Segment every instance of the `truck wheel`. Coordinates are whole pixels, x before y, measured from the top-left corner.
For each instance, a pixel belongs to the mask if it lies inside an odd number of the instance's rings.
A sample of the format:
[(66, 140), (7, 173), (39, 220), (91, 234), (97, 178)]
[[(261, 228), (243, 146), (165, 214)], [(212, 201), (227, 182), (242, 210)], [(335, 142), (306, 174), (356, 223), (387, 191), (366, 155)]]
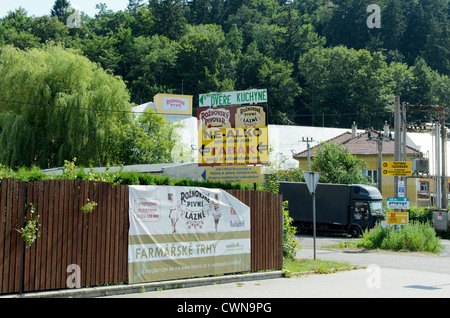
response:
[(359, 228), (355, 226), (354, 226), (350, 229), (349, 233), (353, 238), (357, 238), (361, 236), (361, 232), (360, 228)]
[(302, 234), (303, 230), (302, 232), (302, 227), (300, 222), (294, 222), (293, 224), (296, 228), (296, 234)]

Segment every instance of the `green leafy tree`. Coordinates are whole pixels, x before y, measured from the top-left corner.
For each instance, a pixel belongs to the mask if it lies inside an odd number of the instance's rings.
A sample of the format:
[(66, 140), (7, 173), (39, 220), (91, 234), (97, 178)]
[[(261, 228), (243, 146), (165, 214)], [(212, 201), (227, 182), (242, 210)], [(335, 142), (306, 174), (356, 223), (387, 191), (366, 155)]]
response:
[(187, 33), (178, 41), (178, 46), (177, 63), (175, 69), (177, 76), (173, 81), (178, 81), (177, 87), (181, 86), (182, 81), (185, 90), (196, 96), (201, 93), (213, 91), (226, 91), (234, 89), (236, 61), (233, 52), (227, 47), (225, 35), (221, 27), (216, 25), (200, 25), (198, 26), (190, 26)]
[(167, 122), (163, 116), (155, 113), (153, 110), (147, 110), (139, 116), (138, 120), (113, 127), (115, 131), (108, 143), (110, 156), (109, 161), (118, 163), (133, 164), (162, 163), (172, 162), (171, 152), (175, 142), (172, 138), (172, 133), (176, 125), (172, 122)]
[(40, 39), (35, 35), (30, 32), (33, 26), (33, 18), (27, 16), (27, 11), (21, 7), (13, 11), (9, 11), (7, 15), (1, 20), (0, 31), (0, 43), (13, 45), (16, 47), (23, 49), (31, 48), (40, 46)]
[(69, 28), (55, 17), (43, 16), (34, 18), (32, 22), (31, 31), (33, 35), (39, 38), (41, 43), (45, 43), (48, 41), (53, 41), (57, 43), (65, 43), (69, 41)]
[(144, 2), (144, 0), (129, 0), (129, 2), (127, 6), (127, 10), (131, 12), (130, 13), (134, 16), (137, 15), (138, 12), (140, 8), (141, 8), (145, 5), (141, 2)]
[(123, 81), (109, 74), (86, 58), (57, 46), (49, 46), (44, 49), (35, 49), (23, 51), (10, 47), (3, 49), (0, 58), (0, 162), (11, 167), (36, 165), (43, 168), (61, 166), (67, 158), (77, 157), (79, 164), (105, 164), (108, 156), (106, 143), (117, 126), (130, 120), (129, 116), (122, 111), (130, 111), (129, 94)]
[(149, 7), (152, 12), (154, 23), (154, 32), (159, 35), (163, 35), (173, 40), (178, 39), (185, 33), (186, 28), (187, 24), (185, 16), (185, 9), (181, 0), (151, 0), (149, 3)]
[(55, 0), (55, 2), (51, 10), (50, 14), (52, 17), (56, 17), (62, 22), (66, 22), (67, 16), (67, 9), (70, 5), (70, 2), (66, 0)]
[[(323, 113), (329, 115), (325, 119), (325, 125), (330, 126), (335, 125), (339, 127), (350, 127), (354, 120), (363, 125), (376, 125), (378, 120), (382, 125), (384, 112), (392, 108), (392, 90), (390, 86), (391, 80), (388, 66), (381, 53), (371, 53), (366, 50), (355, 50), (340, 46), (331, 48), (315, 48), (309, 51), (299, 59), (299, 72), (303, 90), (302, 100), (305, 106), (311, 113), (319, 116)], [(354, 116), (340, 116), (347, 113), (354, 113)], [(371, 119), (371, 113), (378, 113), (376, 117)]]
[(125, 79), (129, 81), (129, 86), (134, 102), (139, 103), (152, 100), (155, 95), (160, 92), (170, 92), (170, 87), (174, 80), (174, 70), (177, 59), (178, 48), (176, 43), (163, 36), (156, 35), (151, 37), (140, 36), (134, 39), (132, 50), (133, 56), (128, 59), (133, 62), (133, 68), (126, 74)]
[(317, 150), (311, 167), (313, 171), (321, 172), (321, 177), (320, 182), (326, 183), (343, 184), (367, 184), (368, 182), (367, 178), (362, 175), (362, 170), (367, 168), (367, 164), (362, 160), (349, 153), (342, 145), (330, 142), (332, 143), (322, 143), (317, 146)]

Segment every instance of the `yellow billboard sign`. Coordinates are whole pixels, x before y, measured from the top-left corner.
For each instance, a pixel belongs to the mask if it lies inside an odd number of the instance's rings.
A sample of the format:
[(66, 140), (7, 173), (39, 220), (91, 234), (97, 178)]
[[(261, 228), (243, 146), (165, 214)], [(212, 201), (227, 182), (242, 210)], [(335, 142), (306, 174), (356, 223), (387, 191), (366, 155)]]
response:
[(382, 175), (399, 176), (411, 176), (412, 174), (412, 169), (383, 169), (382, 171)]
[(253, 105), (246, 106), (237, 106), (213, 108), (197, 108), (198, 128), (198, 146), (199, 144), (198, 163), (199, 166), (268, 164), (269, 160), (268, 132), (267, 119), (267, 106)]
[(411, 169), (412, 167), (412, 163), (409, 161), (387, 161), (382, 163), (382, 167), (386, 169)]
[(260, 164), (268, 164), (269, 155), (268, 138), (268, 127), (262, 127), (260, 128), (231, 128), (219, 129), (217, 128), (202, 130), (199, 136), (199, 151), (198, 166), (219, 165), (237, 165)]

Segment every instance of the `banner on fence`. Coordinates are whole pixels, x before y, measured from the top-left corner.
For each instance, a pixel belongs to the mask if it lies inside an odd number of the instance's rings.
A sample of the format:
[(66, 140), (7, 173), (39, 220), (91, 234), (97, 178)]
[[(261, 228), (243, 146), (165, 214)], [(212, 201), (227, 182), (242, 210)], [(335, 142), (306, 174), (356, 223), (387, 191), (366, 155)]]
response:
[(170, 186), (129, 186), (129, 215), (130, 221), (128, 255), (129, 270), (128, 275), (129, 283), (147, 282), (245, 271), (251, 270), (250, 245), (250, 208), (223, 190), (188, 187)]

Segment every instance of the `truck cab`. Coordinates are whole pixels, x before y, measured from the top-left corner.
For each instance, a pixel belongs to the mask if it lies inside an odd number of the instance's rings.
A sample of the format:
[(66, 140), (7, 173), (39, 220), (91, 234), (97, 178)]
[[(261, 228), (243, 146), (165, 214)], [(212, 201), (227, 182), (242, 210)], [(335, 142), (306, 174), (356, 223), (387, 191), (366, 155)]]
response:
[(382, 202), (382, 197), (378, 189), (369, 186), (361, 185), (352, 185), (351, 188), (350, 200), (351, 202), (350, 221), (349, 234), (355, 237), (362, 235), (364, 230), (372, 228), (384, 218), (384, 214)]

